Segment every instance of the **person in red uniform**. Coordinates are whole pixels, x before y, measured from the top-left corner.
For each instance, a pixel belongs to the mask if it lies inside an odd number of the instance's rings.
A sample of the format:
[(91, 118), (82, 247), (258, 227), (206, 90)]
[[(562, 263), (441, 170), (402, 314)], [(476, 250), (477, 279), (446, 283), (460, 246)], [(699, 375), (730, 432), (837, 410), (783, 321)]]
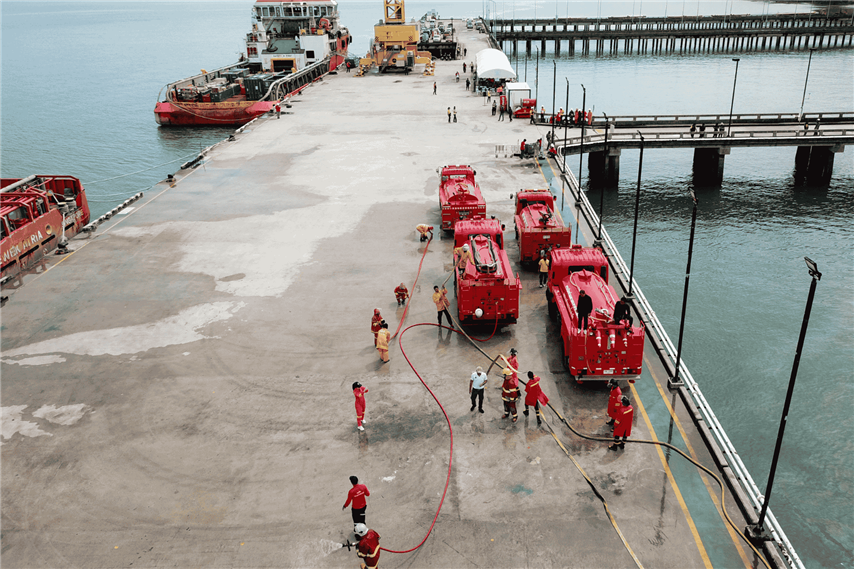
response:
[(541, 378), (534, 375), (532, 371), (527, 371), (528, 381), (525, 387), (526, 394), (524, 415), (529, 416), (528, 406), (534, 406), (537, 418), (537, 423), (539, 426), (542, 422), (541, 418), (542, 414), (539, 405), (541, 401), (544, 406), (548, 404), (548, 397), (542, 391), (540, 384)]
[(365, 523), (366, 502), (366, 498), (370, 493), (364, 484), (359, 484), (357, 476), (350, 476), (349, 479), (353, 487), (349, 490), (347, 500), (342, 508), (342, 510), (352, 503), (352, 517), (354, 524), (354, 532), (358, 525)]
[(613, 427), (621, 404), (622, 392), (616, 380), (610, 379), (608, 383), (610, 389), (610, 393), (607, 410), (607, 414), (610, 419), (606, 424)]
[(510, 358), (507, 360), (509, 369), (513, 372), (512, 375), (513, 380), (514, 380), (518, 386), (518, 374), (517, 376), (518, 368), (517, 350), (511, 347), (510, 352)]
[(516, 422), (518, 418), (517, 416), (516, 401), (519, 397), (518, 379), (514, 379), (514, 373), (508, 368), (503, 369), (504, 381), (502, 385), (502, 398), (505, 412), (501, 419), (508, 418), (512, 413), (512, 421)]
[[(631, 431), (633, 419), (633, 409), (627, 396), (622, 396), (621, 401), (621, 405), (617, 412), (617, 416), (615, 420), (614, 433), (614, 443), (608, 447), (610, 451), (625, 448), (625, 440), (631, 435)], [(620, 436), (623, 439), (620, 441)]]
[(383, 321), (383, 317), (382, 317), (378, 308), (374, 308), (374, 314), (371, 321), (371, 330), (374, 336), (375, 348), (377, 345), (377, 337), (378, 333), (381, 328), (381, 324)]
[(359, 382), (354, 382), (352, 386), (354, 397), (355, 395), (355, 405), (357, 417), (357, 429), (364, 432), (364, 428), (363, 426), (365, 413), (366, 403), (364, 395), (368, 392), (367, 388), (362, 386)]
[(404, 305), (408, 295), (408, 290), (404, 283), (402, 283), (394, 289), (394, 291), (398, 305)]
[(357, 524), (354, 531), (359, 538), (357, 545), (357, 555), (365, 561), (359, 565), (361, 569), (373, 569), (377, 568), (381, 550), (379, 545), (380, 535), (373, 530), (368, 529), (365, 524)]

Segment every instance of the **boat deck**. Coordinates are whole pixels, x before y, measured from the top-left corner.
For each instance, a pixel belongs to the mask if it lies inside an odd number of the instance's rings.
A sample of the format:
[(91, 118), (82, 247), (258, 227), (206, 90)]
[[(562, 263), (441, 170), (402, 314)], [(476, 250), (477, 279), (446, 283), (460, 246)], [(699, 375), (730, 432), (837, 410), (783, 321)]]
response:
[[(522, 277), (521, 318), (479, 346), (493, 356), (517, 348), (521, 369), (537, 373), (551, 402), (580, 431), (604, 437), (608, 391), (602, 383), (570, 381), (560, 362), (559, 341), (535, 273), (519, 268), (510, 195), (521, 188), (547, 187), (550, 174), (535, 161), (496, 155), (496, 147), (545, 136), (526, 121), (496, 122), (484, 100), (453, 81), (463, 62), (436, 62), (436, 76), (327, 76), (293, 99), (293, 115), (263, 118), (211, 152), (201, 168), (178, 173), (173, 184), (162, 183), (91, 236), (71, 241), (72, 253), (25, 277), (2, 310), (2, 560), (4, 567), (351, 567), (357, 555), (339, 547), (351, 534), (350, 512), (341, 509), (354, 474), (371, 490), (366, 519), (388, 549), (411, 549), (423, 539), (438, 508), (448, 470), (450, 437), (443, 413), (409, 367), (401, 348), (436, 395), (453, 425), (453, 463), (447, 496), (432, 535), (416, 553), (382, 553), (382, 564), (427, 567), (628, 567), (635, 564), (592, 489), (548, 429), (521, 415), (518, 424), (502, 419), (499, 375), (491, 373), (483, 414), (469, 412), (468, 381), (473, 369), (490, 363), (463, 336), (428, 326), (412, 328), (391, 344), (389, 364), (380, 363), (369, 328), (372, 311), (378, 306), (394, 331), (402, 314), (392, 291), (403, 280), (413, 293), (407, 325), (437, 321), (431, 293), (451, 272), (453, 239), (440, 231), (437, 168), (449, 164), (472, 164), (490, 213), (507, 224), (508, 254)], [(569, 454), (604, 496), (626, 541), (644, 567), (754, 567), (753, 556), (726, 526), (718, 509), (718, 488), (691, 464), (654, 446), (631, 444), (622, 452), (574, 436), (547, 410), (546, 419)], [(669, 440), (711, 467), (714, 462), (650, 350), (642, 379), (628, 390), (636, 410), (632, 438)], [(368, 386), (365, 433), (357, 432), (351, 383)], [(424, 249), (414, 227), (423, 222), (437, 227), (416, 287), (412, 286)], [(485, 37), (465, 29), (459, 34), (472, 62)], [(456, 107), (459, 123), (447, 123), (447, 107)], [(734, 502), (727, 500), (727, 511), (743, 526)], [(575, 225), (568, 202), (563, 218)]]

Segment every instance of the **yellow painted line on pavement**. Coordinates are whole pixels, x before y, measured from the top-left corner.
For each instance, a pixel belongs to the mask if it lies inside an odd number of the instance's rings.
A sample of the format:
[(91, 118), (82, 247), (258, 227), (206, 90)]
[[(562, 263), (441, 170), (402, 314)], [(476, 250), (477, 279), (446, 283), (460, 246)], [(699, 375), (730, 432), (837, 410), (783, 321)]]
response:
[[(655, 447), (661, 462), (679, 503), (697, 545), (699, 553), (707, 569), (714, 569), (698, 531), (685, 502), (662, 450), (662, 446), (657, 444)], [(630, 387), (639, 410), (649, 431), (651, 440), (659, 442), (651, 422), (646, 412), (639, 395), (632, 383)]]
[[(753, 566), (743, 548), (741, 539), (735, 532), (731, 526), (727, 521), (724, 515), (718, 494), (712, 487), (704, 473), (698, 472), (720, 516), (725, 528), (726, 528), (746, 569), (751, 569)], [(652, 375), (657, 388), (676, 426), (680, 433), (689, 453), (694, 460), (700, 463), (700, 459), (690, 443), (688, 438), (662, 387), (662, 384), (657, 376), (651, 363), (645, 353), (644, 358), (647, 365), (647, 369)]]

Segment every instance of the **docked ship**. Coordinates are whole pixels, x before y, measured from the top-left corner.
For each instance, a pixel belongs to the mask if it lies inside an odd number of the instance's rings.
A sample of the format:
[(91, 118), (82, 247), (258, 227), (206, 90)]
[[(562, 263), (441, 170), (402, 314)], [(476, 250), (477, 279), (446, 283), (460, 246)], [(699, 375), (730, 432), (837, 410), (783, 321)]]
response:
[(256, 0), (252, 10), (252, 28), (245, 37), (246, 51), (238, 62), (209, 72), (203, 70), (200, 74), (166, 85), (160, 92), (154, 111), (157, 123), (164, 126), (229, 125), (242, 125), (274, 108), (276, 103), (298, 92), (344, 62), (351, 39), (348, 28), (340, 27), (338, 7), (336, 0)]
[(33, 175), (23, 179), (0, 179), (0, 251), (2, 255), (2, 278), (12, 277), (30, 268), (47, 254), (57, 248), (64, 249), (68, 240), (76, 235), (89, 223), (90, 211), (83, 186), (77, 178), (66, 176)]

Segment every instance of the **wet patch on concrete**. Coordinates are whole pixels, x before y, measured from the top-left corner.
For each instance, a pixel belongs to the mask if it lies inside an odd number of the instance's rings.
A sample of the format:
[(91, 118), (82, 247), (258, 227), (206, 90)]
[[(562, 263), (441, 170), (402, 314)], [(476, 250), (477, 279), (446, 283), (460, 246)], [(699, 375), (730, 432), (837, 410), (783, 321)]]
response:
[(229, 282), (233, 281), (240, 280), (246, 277), (246, 273), (238, 273), (229, 276), (220, 278), (219, 281), (224, 282)]
[(509, 488), (510, 492), (517, 495), (521, 494), (528, 495), (532, 495), (534, 490), (525, 486), (521, 484), (516, 485)]

